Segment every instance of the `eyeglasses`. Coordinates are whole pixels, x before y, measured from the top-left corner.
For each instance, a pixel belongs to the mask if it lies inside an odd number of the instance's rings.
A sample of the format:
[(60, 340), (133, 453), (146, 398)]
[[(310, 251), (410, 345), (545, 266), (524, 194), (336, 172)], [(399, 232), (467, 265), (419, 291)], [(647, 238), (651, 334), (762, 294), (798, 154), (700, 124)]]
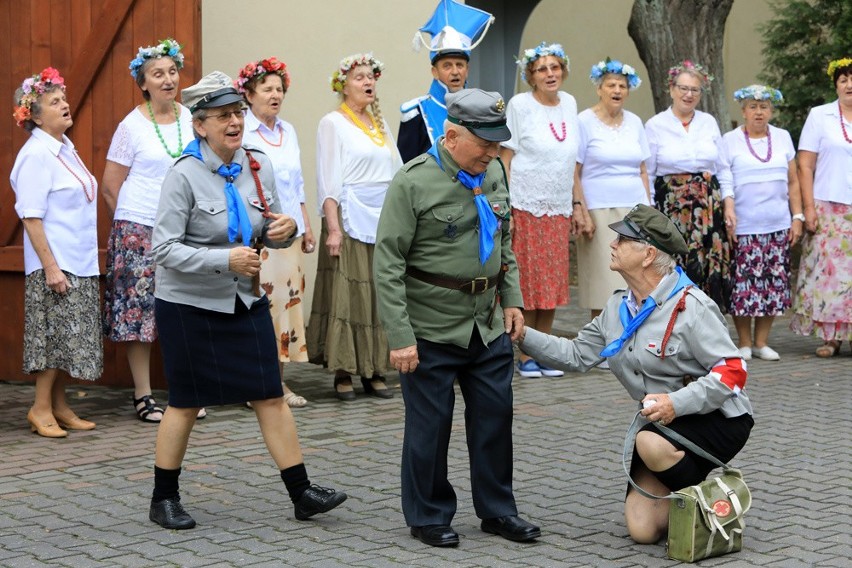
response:
[(244, 118), (243, 111), (244, 113), (243, 107), (235, 110), (230, 111), (226, 111), (218, 114), (208, 114), (204, 119), (213, 119), (221, 123), (229, 122), (232, 116), (238, 119), (242, 120)]
[(618, 235), (617, 233), (617, 242), (619, 245), (625, 242), (632, 242), (645, 243), (642, 239), (630, 237), (619, 233)]
[(689, 87), (684, 85), (680, 85), (676, 84), (675, 86), (681, 94), (685, 94), (690, 93), (697, 96), (701, 95), (702, 91), (700, 87)]
[(552, 64), (548, 66), (547, 65), (541, 66), (533, 70), (534, 73), (538, 73), (543, 74), (547, 73), (549, 71), (554, 74), (561, 70), (561, 66), (557, 64)]

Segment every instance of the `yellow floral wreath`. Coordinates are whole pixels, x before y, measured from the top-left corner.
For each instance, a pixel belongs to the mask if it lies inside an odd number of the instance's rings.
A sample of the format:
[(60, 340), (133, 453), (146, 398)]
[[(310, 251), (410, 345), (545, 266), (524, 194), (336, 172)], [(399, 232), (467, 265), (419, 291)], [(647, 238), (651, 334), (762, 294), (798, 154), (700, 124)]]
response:
[(834, 72), (839, 68), (845, 67), (852, 66), (852, 58), (842, 58), (830, 62), (827, 69), (827, 75), (834, 81)]

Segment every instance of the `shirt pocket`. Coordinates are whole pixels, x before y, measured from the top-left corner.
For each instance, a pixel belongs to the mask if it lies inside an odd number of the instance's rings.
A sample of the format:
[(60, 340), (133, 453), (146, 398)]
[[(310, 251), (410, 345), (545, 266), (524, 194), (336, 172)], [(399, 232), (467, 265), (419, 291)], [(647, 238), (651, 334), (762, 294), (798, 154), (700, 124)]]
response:
[(463, 205), (460, 204), (456, 205), (450, 205), (440, 206), (432, 208), (428, 217), (431, 227), (431, 232), (441, 240), (445, 242), (451, 242), (456, 240), (459, 236), (462, 230)]
[(197, 200), (197, 210), (208, 215), (213, 216), (223, 213), (227, 208), (226, 200)]
[[(645, 351), (657, 358), (661, 358), (663, 356), (662, 345), (662, 339), (655, 339), (647, 341), (644, 347)], [(680, 350), (680, 342), (678, 341), (669, 340), (665, 345), (665, 358), (673, 357), (677, 355)]]
[[(263, 212), (266, 208), (263, 202), (256, 193), (253, 195), (248, 197), (247, 201), (250, 206)], [(262, 187), (263, 195), (265, 199), (268, 206), (271, 206), (275, 201), (275, 197), (272, 192), (268, 191), (265, 187)]]

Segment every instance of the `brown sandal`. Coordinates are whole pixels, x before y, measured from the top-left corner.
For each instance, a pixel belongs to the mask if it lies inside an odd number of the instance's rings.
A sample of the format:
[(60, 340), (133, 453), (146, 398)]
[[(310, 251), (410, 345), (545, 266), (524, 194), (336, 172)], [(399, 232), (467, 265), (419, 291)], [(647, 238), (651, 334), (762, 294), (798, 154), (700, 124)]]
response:
[(829, 358), (834, 356), (839, 355), (840, 349), (840, 341), (827, 341), (822, 345), (818, 347), (815, 351), (815, 356), (822, 358)]

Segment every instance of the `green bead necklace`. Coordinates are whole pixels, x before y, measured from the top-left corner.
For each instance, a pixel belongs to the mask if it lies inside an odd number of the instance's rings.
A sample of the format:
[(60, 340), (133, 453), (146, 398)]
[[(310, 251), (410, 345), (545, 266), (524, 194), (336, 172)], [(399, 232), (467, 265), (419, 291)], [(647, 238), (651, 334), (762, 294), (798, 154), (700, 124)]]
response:
[(182, 134), (179, 119), (179, 112), (177, 106), (173, 101), (172, 105), (175, 113), (176, 124), (178, 129), (178, 150), (175, 152), (170, 151), (160, 131), (158, 124), (155, 119), (154, 114), (150, 100), (146, 101), (146, 102), (150, 117), (154, 125), (155, 130), (158, 137), (167, 154), (173, 158), (179, 157), (183, 153)]

